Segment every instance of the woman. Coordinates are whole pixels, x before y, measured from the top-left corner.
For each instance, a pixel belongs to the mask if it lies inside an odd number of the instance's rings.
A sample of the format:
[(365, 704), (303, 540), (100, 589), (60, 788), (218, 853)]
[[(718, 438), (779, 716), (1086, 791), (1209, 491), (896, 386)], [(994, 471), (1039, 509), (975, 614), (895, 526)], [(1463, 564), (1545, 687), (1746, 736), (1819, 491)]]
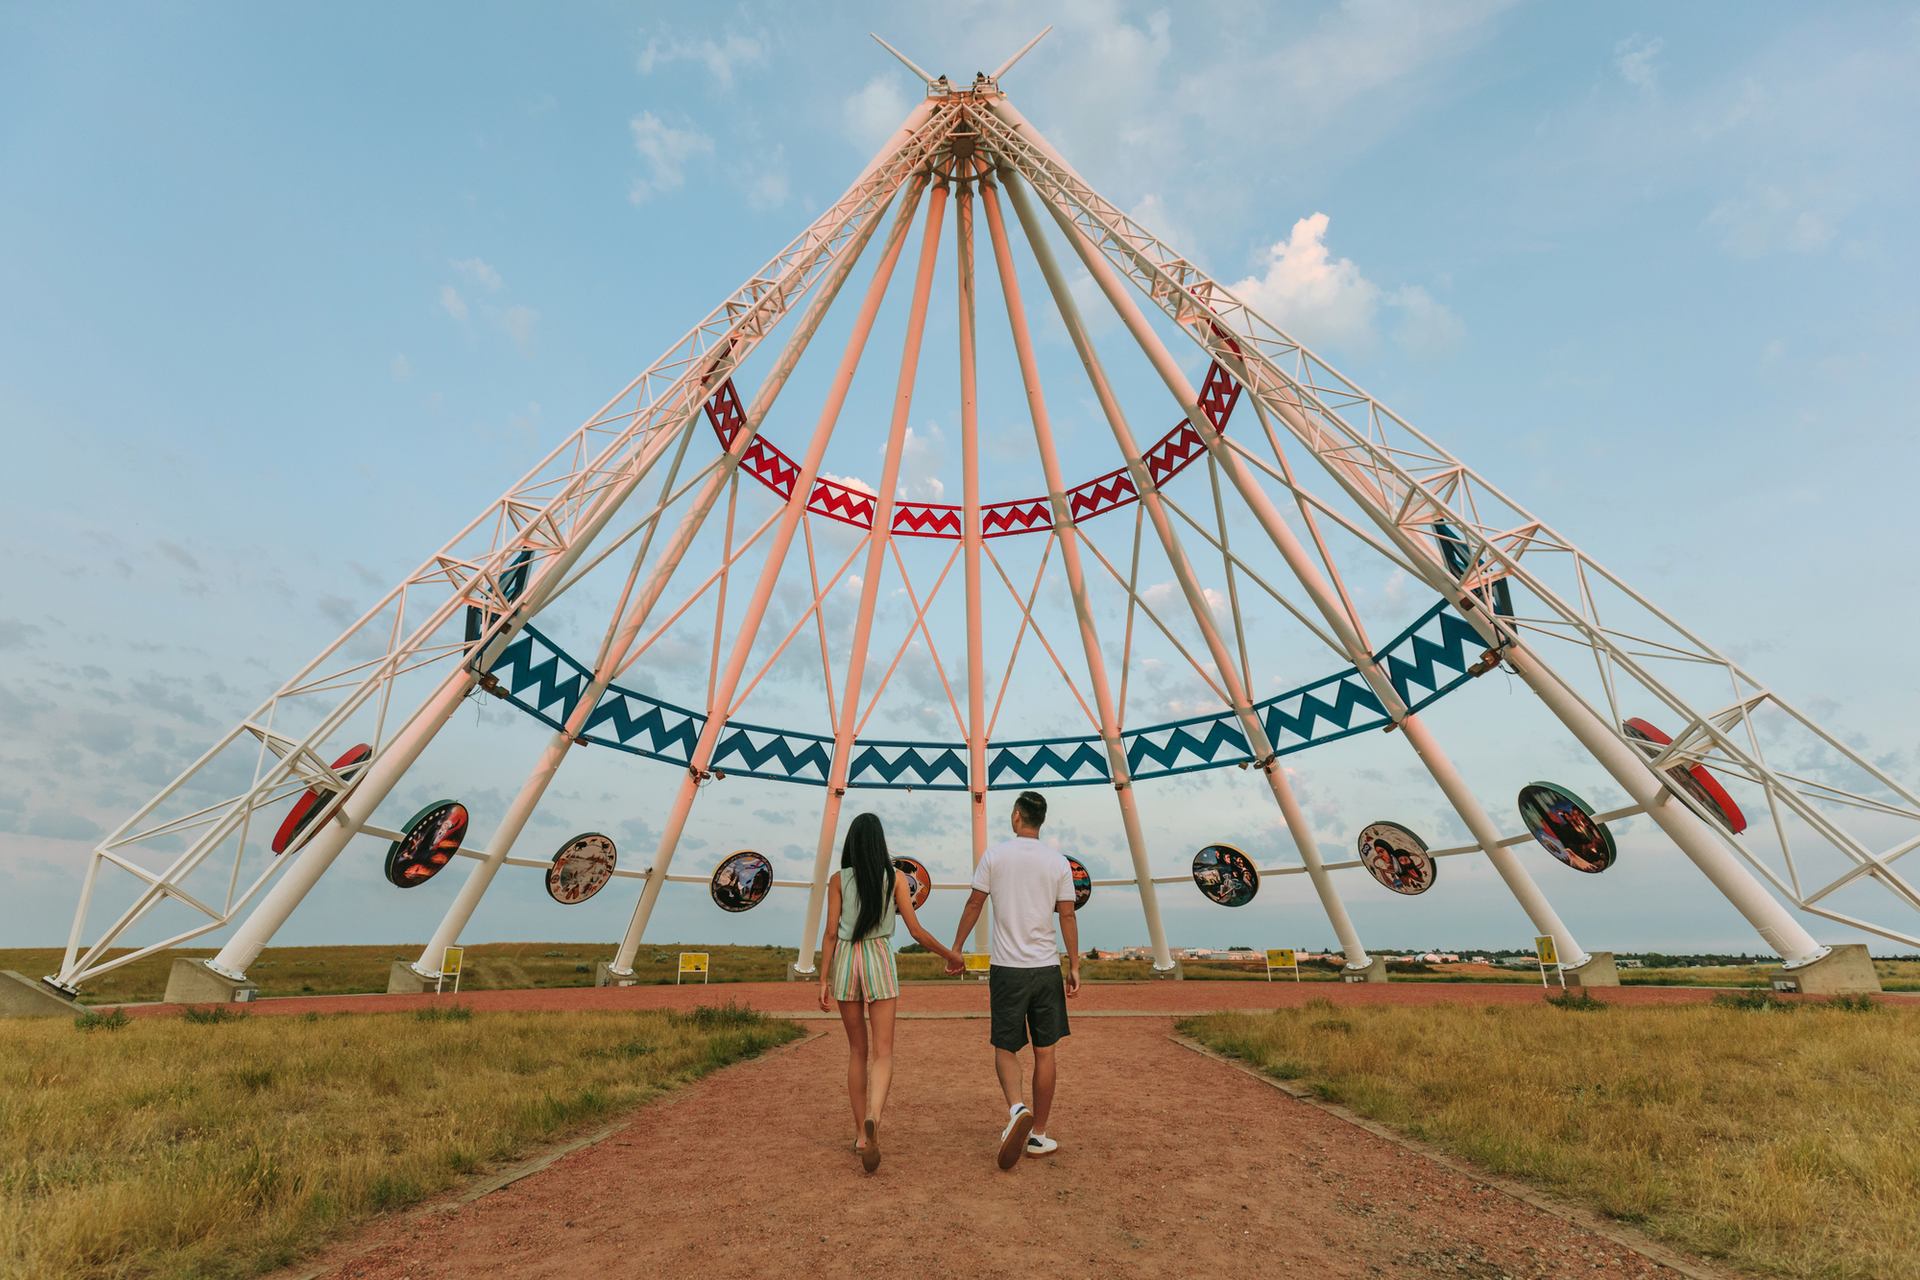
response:
[(927, 932), (917, 919), (907, 879), (893, 868), (880, 819), (868, 812), (853, 819), (844, 841), (840, 872), (830, 881), (820, 960), (820, 1009), (828, 1011), (837, 1000), (850, 1050), (848, 1088), (856, 1135), (854, 1149), (869, 1174), (881, 1161), (876, 1132), (891, 1084), (894, 1023), (899, 992), (897, 972), (889, 941), (898, 914), (917, 943), (946, 959), (950, 971), (959, 971), (962, 958)]

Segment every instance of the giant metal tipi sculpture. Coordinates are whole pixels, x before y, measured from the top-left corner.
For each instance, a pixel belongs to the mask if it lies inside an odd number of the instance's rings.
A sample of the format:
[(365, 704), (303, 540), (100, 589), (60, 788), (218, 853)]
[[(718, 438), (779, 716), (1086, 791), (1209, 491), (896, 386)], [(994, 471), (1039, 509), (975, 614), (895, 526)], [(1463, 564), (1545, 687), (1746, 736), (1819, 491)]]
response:
[[(1920, 937), (1840, 905), (1888, 895), (1911, 912), (1920, 902), (1896, 863), (1920, 843), (1920, 800), (1100, 197), (1014, 108), (998, 85), (1003, 68), (961, 87), (921, 73), (927, 94), (854, 182), (811, 226), (93, 851), (56, 987), (66, 991), (129, 961), (240, 921), (213, 961), (177, 963), (171, 995), (204, 999), (242, 990), (257, 955), (357, 836), (390, 840), (388, 877), (416, 884), (459, 855), (472, 864), (419, 959), (397, 980), (430, 981), (503, 865), (546, 867), (554, 898), (577, 902), (607, 883), (639, 883), (629, 926), (601, 979), (628, 977), (658, 897), (671, 869), (703, 788), (728, 776), (814, 785), (824, 797), (815, 859), (806, 880), (774, 881), (765, 858), (724, 867), (726, 905), (749, 905), (773, 886), (810, 890), (796, 969), (808, 973), (840, 812), (848, 790), (910, 787), (965, 795), (975, 857), (987, 840), (990, 789), (1085, 785), (1111, 788), (1132, 876), (1149, 934), (1156, 971), (1174, 970), (1155, 889), (1188, 873), (1156, 874), (1139, 814), (1139, 783), (1237, 764), (1277, 806), (1294, 853), (1265, 873), (1306, 875), (1354, 978), (1384, 976), (1348, 917), (1335, 872), (1360, 866), (1402, 893), (1433, 883), (1433, 857), (1485, 857), (1571, 973), (1605, 984), (1611, 958), (1582, 949), (1516, 851), (1536, 837), (1576, 870), (1603, 871), (1613, 855), (1604, 823), (1643, 813), (1750, 923), (1807, 990), (1874, 986), (1863, 948), (1822, 948), (1788, 906), (1916, 946)], [(1422, 719), (1422, 710), (1498, 668), (1518, 677), (1629, 802), (1596, 815), (1563, 789), (1529, 787), (1520, 834), (1504, 834)], [(1358, 857), (1327, 861), (1284, 759), (1370, 729), (1411, 749), (1471, 838), (1462, 848), (1428, 850), (1392, 823), (1370, 826)], [(470, 698), (498, 698), (548, 727), (547, 745), (486, 838), (467, 847), (465, 807), (443, 802), (401, 825), (378, 816), (458, 707)], [(518, 854), (527, 825), (569, 754), (590, 743), (681, 769), (648, 866), (616, 868), (612, 840), (588, 832), (553, 857)], [(940, 244), (954, 224), (960, 503), (903, 498), (902, 469)], [(881, 309), (916, 224), (921, 226), (878, 484), (865, 487), (822, 470)], [(992, 465), (1043, 496), (983, 498), (975, 297), (980, 220), (1022, 392), (1024, 466)], [(1111, 437), (1112, 469), (1077, 484), (1064, 474), (1018, 271), (1027, 253), (1087, 381), (1072, 394)], [(809, 438), (790, 454), (763, 428), (863, 255), (875, 256)], [(1172, 431), (1144, 440), (1081, 311), (1097, 294), (1178, 410)], [(825, 723), (780, 730), (740, 717), (741, 706), (808, 630), (817, 639)], [(865, 731), (910, 649), (954, 714), (951, 738), (903, 740)], [(630, 686), (635, 667), (711, 598), (707, 688), (655, 696)], [(1126, 713), (1150, 643), (1213, 705), (1140, 727)], [(534, 625), (551, 606), (605, 581), (611, 607), (597, 647), (574, 646)], [(1419, 584), (1431, 607), (1380, 623), (1351, 581), (1356, 560)], [(1240, 850), (1209, 848), (1195, 877), (1244, 902), (1260, 872)], [(1037, 713), (1007, 688), (1022, 646), (1055, 696)], [(1091, 732), (1002, 732), (1000, 716), (1075, 714)], [(858, 585), (851, 627), (829, 641), (828, 602)], [(906, 610), (898, 649), (874, 640), (882, 606)], [(1166, 343), (1189, 340), (1209, 361), (1197, 386)], [(1282, 627), (1334, 667), (1309, 667), (1274, 637)], [(950, 678), (935, 638), (957, 634), (966, 649)], [(987, 651), (1011, 652), (991, 709)], [(1129, 528), (1131, 550), (1103, 550), (1095, 533)], [(1038, 561), (1029, 587), (1007, 569), (1017, 554)], [(916, 555), (939, 566), (935, 579), (908, 573)], [(957, 560), (961, 599), (944, 589)]]

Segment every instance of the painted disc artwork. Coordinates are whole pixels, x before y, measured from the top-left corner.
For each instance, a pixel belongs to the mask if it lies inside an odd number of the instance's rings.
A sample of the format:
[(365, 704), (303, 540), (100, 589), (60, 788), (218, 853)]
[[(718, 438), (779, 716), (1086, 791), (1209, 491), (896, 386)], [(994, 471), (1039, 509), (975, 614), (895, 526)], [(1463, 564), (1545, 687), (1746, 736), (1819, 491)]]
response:
[[(1673, 765), (1662, 771), (1669, 780), (1695, 800), (1706, 813), (1715, 817), (1732, 833), (1737, 834), (1746, 830), (1747, 821), (1741, 809), (1722, 785), (1703, 765)], [(1650, 760), (1673, 739), (1645, 719), (1633, 718), (1622, 723), (1622, 730)]]
[[(308, 788), (296, 801), (270, 841), (271, 852), (277, 855), (303, 846), (309, 834), (308, 829), (326, 803), (335, 794), (331, 789)], [(363, 743), (354, 746), (334, 761), (331, 767), (351, 785), (372, 753), (371, 745)]]
[(1077, 859), (1067, 856), (1074, 893), (1074, 907), (1076, 911), (1084, 907), (1090, 899), (1093, 889), (1091, 875), (1087, 868)]
[(1358, 850), (1361, 861), (1371, 876), (1384, 887), (1396, 893), (1410, 896), (1424, 893), (1433, 886), (1437, 877), (1437, 865), (1423, 839), (1402, 825), (1387, 821), (1377, 821), (1364, 828), (1358, 836)]
[(1608, 869), (1617, 857), (1616, 845), (1608, 828), (1596, 820), (1592, 809), (1574, 793), (1556, 784), (1535, 781), (1522, 788), (1517, 799), (1522, 821), (1537, 842), (1558, 860), (1578, 871), (1597, 874)]
[(759, 852), (743, 850), (730, 855), (719, 864), (710, 880), (710, 892), (714, 902), (724, 910), (735, 913), (747, 911), (760, 904), (766, 897), (772, 886), (773, 874), (770, 860)]
[[(501, 598), (508, 603), (517, 600), (524, 590), (533, 553), (532, 548), (522, 548), (499, 578)], [(466, 640), (470, 644), (479, 640), (496, 615), (478, 606), (469, 606), (466, 612), (465, 626)]]
[[(1434, 523), (1433, 532), (1448, 569), (1456, 578), (1464, 576), (1469, 571), (1469, 552), (1460, 535), (1448, 524), (1442, 521)], [(1474, 588), (1474, 594), (1491, 605), (1495, 613), (1504, 617), (1512, 617), (1513, 611), (1510, 587), (1504, 576), (1487, 585)]]
[(390, 845), (385, 864), (385, 876), (395, 886), (405, 888), (423, 883), (439, 872), (457, 851), (468, 830), (469, 816), (464, 804), (451, 800), (441, 800), (427, 806), (417, 813), (404, 828), (402, 836)]
[(1208, 898), (1221, 906), (1238, 907), (1251, 903), (1258, 891), (1259, 874), (1251, 859), (1235, 847), (1222, 844), (1213, 844), (1203, 848), (1195, 855), (1192, 866), (1192, 876), (1200, 891)]
[(906, 878), (911, 902), (916, 912), (926, 904), (931, 892), (932, 882), (930, 873), (923, 863), (913, 857), (894, 857), (891, 864)]
[(592, 898), (610, 881), (617, 861), (617, 851), (613, 841), (601, 833), (584, 833), (573, 838), (557, 852), (545, 878), (547, 891), (554, 900), (564, 905), (574, 905)]

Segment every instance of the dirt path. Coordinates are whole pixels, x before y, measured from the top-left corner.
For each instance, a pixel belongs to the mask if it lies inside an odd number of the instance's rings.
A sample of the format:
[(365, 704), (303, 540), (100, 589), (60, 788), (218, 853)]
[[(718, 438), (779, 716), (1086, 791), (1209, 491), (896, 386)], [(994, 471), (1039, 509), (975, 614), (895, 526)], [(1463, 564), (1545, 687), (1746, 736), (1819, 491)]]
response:
[(322, 1258), (320, 1275), (356, 1280), (441, 1277), (870, 1276), (993, 1278), (1209, 1275), (1372, 1280), (1441, 1276), (1489, 1278), (1673, 1276), (1633, 1251), (1432, 1162), (1170, 1041), (1171, 1021), (1138, 1017), (1081, 1020), (1061, 1051), (1062, 1086), (1053, 1129), (1062, 1149), (1002, 1175), (990, 1159), (1003, 1114), (981, 1020), (947, 1018), (902, 1023), (880, 1171), (868, 1178), (849, 1150), (844, 1041), (836, 1026), (801, 1045), (721, 1072), (637, 1114), (627, 1129), (467, 1206), (388, 1219)]

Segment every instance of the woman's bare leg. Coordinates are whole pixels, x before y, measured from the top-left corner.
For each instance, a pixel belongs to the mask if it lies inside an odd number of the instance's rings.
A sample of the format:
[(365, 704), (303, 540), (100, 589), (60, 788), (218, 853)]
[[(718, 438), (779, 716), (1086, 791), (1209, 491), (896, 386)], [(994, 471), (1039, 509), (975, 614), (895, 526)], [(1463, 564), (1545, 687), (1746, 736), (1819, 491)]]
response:
[(897, 998), (872, 1001), (868, 1006), (872, 1059), (869, 1074), (869, 1115), (878, 1123), (888, 1097), (893, 1071), (893, 1053)]
[(864, 1146), (863, 1124), (867, 1114), (868, 1070), (867, 1061), (869, 1040), (863, 1013), (863, 1002), (856, 1000), (841, 1000), (838, 1004), (849, 1045), (847, 1085), (857, 1146)]

